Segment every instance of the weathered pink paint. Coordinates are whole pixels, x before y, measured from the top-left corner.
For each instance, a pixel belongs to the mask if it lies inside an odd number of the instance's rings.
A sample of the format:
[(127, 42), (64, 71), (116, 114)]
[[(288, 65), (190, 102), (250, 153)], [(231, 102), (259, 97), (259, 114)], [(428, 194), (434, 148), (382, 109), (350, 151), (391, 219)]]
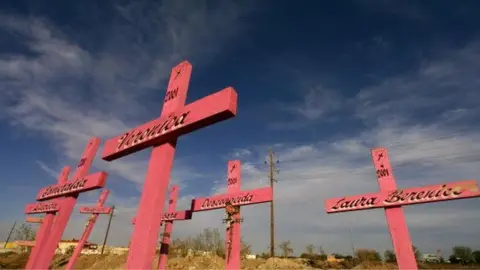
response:
[(325, 204), (327, 213), (342, 212), (362, 210), (377, 208), (385, 208), (395, 206), (418, 204), (477, 197), (480, 197), (479, 189), (475, 180), (469, 180), (465, 181), (453, 182), (414, 188), (400, 189), (383, 193), (374, 193), (336, 198), (326, 200)]
[(104, 146), (102, 159), (110, 161), (149, 147), (153, 147), (137, 215), (137, 222), (133, 231), (126, 269), (151, 269), (155, 254), (156, 246), (166, 194), (175, 153), (177, 138), (182, 135), (235, 116), (237, 108), (237, 94), (234, 89), (230, 87), (185, 106), (188, 87), (191, 75), (192, 66), (189, 62), (185, 61), (172, 69), (170, 78), (160, 118), (149, 122), (107, 141)]
[(262, 188), (250, 190), (227, 194), (218, 195), (210, 197), (196, 198), (192, 201), (192, 211), (195, 212), (212, 210), (216, 209), (225, 208), (225, 204), (227, 201), (231, 201), (232, 205), (244, 205), (257, 204), (264, 203), (272, 201), (273, 196), (271, 187)]
[[(39, 254), (41, 249), (47, 240), (53, 224), (55, 217), (55, 213), (46, 213), (42, 223), (39, 228), (36, 234), (36, 238), (35, 242), (38, 243), (33, 247), (26, 265), (26, 269), (31, 269)], [(68, 179), (70, 171), (70, 166), (65, 166), (62, 170), (58, 179), (58, 184), (65, 183)]]
[[(172, 218), (176, 217), (175, 210), (178, 198), (178, 186), (173, 186), (170, 192), (170, 198), (168, 204), (167, 213), (164, 214), (164, 218), (169, 217), (166, 219), (161, 218), (165, 224), (160, 249), (160, 254), (157, 269), (165, 269), (167, 263), (169, 246), (171, 234), (173, 230), (173, 222)], [(172, 215), (166, 215), (170, 213)]]
[[(191, 210), (179, 210), (181, 211), (177, 211), (168, 213), (164, 213), (161, 220), (162, 222), (165, 221), (187, 220), (189, 220), (192, 218), (192, 214)], [(132, 221), (132, 225), (135, 225), (136, 221), (136, 217), (133, 217), (131, 223)]]
[[(163, 214), (161, 221), (166, 223), (165, 224), (162, 241), (160, 249), (160, 255), (157, 268), (160, 269), (165, 269), (168, 258), (168, 253), (169, 245), (171, 234), (173, 230), (173, 221), (182, 220), (190, 220), (192, 217), (192, 212), (188, 210), (175, 211), (176, 204), (178, 199), (178, 186), (173, 186), (170, 193), (170, 197), (168, 206), (167, 210), (168, 212)], [(131, 223), (135, 226), (136, 219), (134, 216)]]
[(55, 212), (59, 211), (60, 207), (60, 205), (56, 202), (42, 202), (38, 203), (34, 203), (26, 205), (25, 210), (25, 214), (35, 214), (44, 213)]
[[(244, 191), (240, 191), (241, 185), (241, 162), (238, 160), (233, 160), (228, 162), (227, 171), (227, 193), (210, 197), (196, 198), (192, 200), (192, 212), (208, 211), (223, 208), (225, 208), (226, 202), (230, 202), (233, 206), (239, 206), (250, 205), (269, 202), (273, 201), (273, 191), (271, 187), (268, 187)], [(241, 232), (240, 225), (241, 220), (240, 213), (238, 213), (233, 215), (234, 222), (231, 227), (226, 233), (226, 269), (240, 269)]]
[(43, 218), (39, 218), (30, 216), (27, 216), (25, 220), (25, 222), (30, 223), (41, 223), (39, 224), (43, 223)]
[(86, 214), (90, 213), (91, 214), (111, 214), (109, 213), (113, 210), (112, 209), (111, 207), (81, 207), (80, 209), (80, 213)]
[(106, 179), (106, 172), (98, 172), (91, 175), (75, 179), (73, 182), (66, 182), (68, 183), (54, 185), (43, 188), (40, 190), (37, 196), (37, 200), (40, 201), (77, 194), (95, 189), (98, 189), (104, 187)]
[(476, 197), (480, 196), (475, 181), (463, 181), (417, 188), (397, 189), (393, 171), (389, 159), (387, 148), (376, 148), (372, 150), (372, 157), (380, 189), (380, 193), (375, 193), (331, 199), (325, 200), (325, 205), (327, 213), (333, 213), (349, 211), (363, 210), (375, 208), (384, 208), (388, 226), (398, 263), (399, 269), (418, 269), (408, 229), (402, 207), (402, 205), (406, 205), (435, 202), (447, 200), (462, 199)]
[[(236, 222), (233, 223), (230, 229), (226, 231), (225, 239), (226, 251), (226, 262), (225, 269), (240, 269), (241, 233), (241, 229), (240, 225), (241, 219), (241, 215), (239, 211), (238, 213), (233, 215), (232, 217)], [(239, 192), (241, 188), (241, 164), (239, 160), (233, 160), (228, 162), (227, 181), (227, 194), (235, 194)]]
[[(76, 194), (72, 194), (59, 199), (61, 204), (61, 207), (56, 216), (54, 224), (52, 225), (51, 232), (46, 242), (42, 246), (41, 250), (34, 263), (32, 268), (37, 269), (48, 269), (55, 253), (57, 246), (63, 234), (69, 219), (72, 213), (80, 191), (78, 189)], [(84, 179), (90, 168), (96, 153), (100, 144), (100, 139), (94, 137), (89, 141), (72, 178), (70, 178), (74, 181), (69, 183), (78, 183), (78, 179)], [(95, 183), (98, 188), (103, 187), (98, 183), (104, 183), (107, 176), (107, 174), (103, 172), (99, 174), (95, 174), (94, 180), (85, 182), (84, 188), (89, 183)], [(49, 194), (46, 197), (52, 198), (56, 192)], [(68, 184), (65, 188), (69, 189)], [(45, 197), (41, 197), (41, 199), (45, 199)], [(60, 192), (58, 192), (64, 194), (66, 193)], [(41, 196), (42, 193), (38, 194)]]
[[(73, 253), (65, 269), (68, 270), (73, 269), (74, 265), (75, 265), (76, 261), (80, 255), (83, 248), (88, 240), (89, 237), (97, 219), (99, 215), (99, 213), (93, 213), (89, 219), (84, 231), (78, 243), (75, 248)], [(103, 208), (103, 206), (108, 197), (109, 193), (109, 189), (104, 189), (100, 195), (95, 208)], [(111, 209), (106, 213), (106, 214), (110, 213)]]

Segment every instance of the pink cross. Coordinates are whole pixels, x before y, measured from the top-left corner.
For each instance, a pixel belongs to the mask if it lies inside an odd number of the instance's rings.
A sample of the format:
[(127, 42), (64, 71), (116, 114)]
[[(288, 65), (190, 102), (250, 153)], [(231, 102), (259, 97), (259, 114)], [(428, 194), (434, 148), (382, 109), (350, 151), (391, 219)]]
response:
[(389, 230), (396, 255), (399, 269), (418, 269), (408, 229), (402, 207), (404, 205), (427, 203), (450, 200), (480, 197), (480, 193), (475, 180), (463, 181), (421, 187), (402, 189), (397, 189), (395, 180), (389, 158), (388, 153), (386, 148), (376, 148), (372, 150), (372, 156), (377, 178), (380, 188), (380, 192), (353, 196), (329, 199), (325, 201), (326, 213), (333, 213), (362, 210), (377, 208), (384, 208)]
[(72, 178), (72, 181), (68, 181), (63, 183), (42, 188), (37, 195), (37, 201), (42, 201), (54, 199), (58, 202), (59, 209), (54, 222), (46, 239), (37, 245), (40, 249), (35, 257), (35, 261), (31, 264), (31, 269), (47, 269), (50, 265), (56, 250), (72, 213), (79, 194), (83, 192), (104, 187), (107, 176), (106, 172), (101, 172), (86, 176), (91, 166), (93, 160), (100, 144), (100, 139), (93, 137), (88, 143)]
[(112, 211), (112, 207), (103, 207), (104, 204), (108, 197), (109, 193), (109, 189), (104, 189), (101, 194), (95, 207), (84, 207), (80, 208), (80, 213), (92, 214), (88, 221), (87, 225), (79, 241), (76, 246), (74, 251), (65, 269), (69, 270), (73, 268), (77, 260), (80, 255), (82, 250), (86, 243), (94, 226), (99, 214), (108, 214)]
[(184, 61), (172, 69), (160, 117), (106, 141), (103, 151), (102, 160), (111, 161), (141, 150), (152, 147), (152, 152), (136, 218), (137, 222), (133, 231), (126, 269), (151, 269), (155, 254), (157, 237), (160, 229), (161, 218), (174, 157), (178, 137), (204, 127), (227, 119), (236, 115), (237, 105), (237, 94), (234, 89), (230, 87), (189, 104), (185, 105), (192, 68), (190, 62)]
[[(168, 256), (169, 245), (172, 231), (173, 231), (173, 221), (184, 220), (190, 220), (192, 216), (191, 211), (187, 210), (179, 211), (175, 211), (176, 206), (178, 198), (178, 186), (173, 186), (170, 192), (170, 197), (167, 212), (163, 214), (162, 223), (165, 223), (160, 250), (160, 255), (157, 267), (159, 269), (165, 269), (166, 267)], [(135, 224), (135, 216), (132, 220), (132, 224)]]
[(228, 214), (225, 220), (227, 224), (226, 237), (226, 264), (225, 269), (240, 269), (241, 232), (240, 228), (240, 224), (242, 221), (240, 214), (239, 206), (249, 205), (270, 202), (273, 200), (273, 193), (270, 187), (255, 189), (244, 191), (240, 191), (241, 183), (241, 164), (239, 160), (228, 161), (227, 193), (225, 194), (202, 198), (195, 198), (192, 202), (192, 211), (195, 212), (212, 210), (226, 207), (226, 203), (230, 203), (232, 207), (238, 207), (238, 210), (230, 216)]
[[(46, 212), (45, 216), (36, 234), (36, 243), (31, 252), (28, 260), (26, 265), (26, 269), (32, 269), (34, 263), (38, 255), (41, 248), (44, 244), (50, 233), (55, 217), (55, 212), (57, 212), (60, 207), (57, 199), (55, 202), (59, 207), (55, 207), (57, 210), (53, 212)], [(67, 182), (70, 171), (70, 167), (66, 166), (62, 170), (58, 179), (58, 184), (62, 184)], [(38, 211), (44, 203), (33, 203), (35, 204), (30, 204), (26, 206), (25, 213), (28, 214), (38, 213)]]

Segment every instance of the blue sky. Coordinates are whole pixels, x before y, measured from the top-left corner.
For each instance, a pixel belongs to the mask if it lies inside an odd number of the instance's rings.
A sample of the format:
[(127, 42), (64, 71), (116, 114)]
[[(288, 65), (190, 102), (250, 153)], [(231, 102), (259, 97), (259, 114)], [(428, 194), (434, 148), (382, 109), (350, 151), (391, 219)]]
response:
[[(243, 189), (267, 186), (267, 168), (264, 163), (268, 148), (272, 146), (280, 160), (276, 191), (277, 241), (291, 240), (298, 254), (309, 244), (322, 245), (326, 252), (350, 252), (348, 229), (352, 229), (354, 246), (383, 250), (391, 247), (383, 211), (378, 210), (326, 216), (322, 203), (327, 198), (377, 191), (378, 187), (370, 159), (370, 147), (389, 146), (398, 186), (407, 187), (477, 178), (480, 146), (478, 124), (479, 109), (480, 31), (477, 11), (480, 5), (479, 1), (349, 1), (335, 2), (305, 1), (299, 6), (287, 1), (129, 1), (73, 2), (4, 1), (1, 5), (0, 22), (0, 149), (0, 168), (3, 172), (0, 202), (7, 209), (0, 214), (0, 238), (4, 238), (14, 220), (23, 220), (23, 206), (32, 200), (40, 187), (53, 183), (63, 165), (75, 165), (89, 137), (97, 136), (104, 140), (159, 116), (170, 69), (185, 58), (194, 65), (187, 103), (232, 85), (240, 95), (237, 117), (185, 136), (179, 140), (171, 182), (179, 184), (181, 197), (178, 208), (187, 207), (190, 198), (224, 192), (228, 159), (241, 159), (243, 166)], [(440, 249), (448, 255), (452, 245), (467, 245), (478, 249), (478, 199), (408, 207), (405, 211), (414, 244), (428, 254)], [(130, 220), (134, 215), (146, 169), (149, 150), (108, 163), (96, 158), (93, 170), (109, 172), (108, 186), (112, 191), (109, 202), (118, 208), (110, 239), (112, 244), (125, 245), (131, 232)], [(243, 235), (257, 252), (266, 251), (268, 244), (268, 205), (244, 207)], [(191, 222), (178, 222), (174, 230), (177, 237), (195, 234), (205, 227), (223, 227), (221, 211), (197, 214)], [(64, 237), (79, 237), (85, 221), (85, 217), (75, 213)], [(93, 203), (100, 192), (95, 191), (81, 196), (78, 206)], [(93, 241), (99, 241), (105, 229), (106, 218), (102, 218), (92, 236)]]

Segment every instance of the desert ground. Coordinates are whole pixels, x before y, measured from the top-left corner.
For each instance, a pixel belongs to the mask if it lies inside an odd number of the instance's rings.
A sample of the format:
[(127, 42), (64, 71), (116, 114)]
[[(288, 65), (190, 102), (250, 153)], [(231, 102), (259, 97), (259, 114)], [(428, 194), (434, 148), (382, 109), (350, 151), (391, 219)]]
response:
[[(341, 263), (328, 263), (320, 260), (296, 259), (271, 258), (265, 259), (242, 260), (242, 269), (398, 269), (397, 264), (378, 262), (369, 262), (355, 263), (350, 261), (346, 261)], [(77, 262), (76, 269), (124, 269), (127, 255), (82, 255)], [(177, 258), (171, 258), (168, 262), (168, 269), (224, 269), (224, 260), (217, 256), (195, 256), (197, 257)], [(28, 258), (28, 254), (5, 253), (0, 255), (0, 269), (22, 269), (26, 263)], [(471, 265), (467, 266), (448, 264), (420, 264), (419, 269), (480, 269), (480, 266)], [(69, 257), (65, 255), (56, 257), (53, 263), (53, 269), (64, 269)]]

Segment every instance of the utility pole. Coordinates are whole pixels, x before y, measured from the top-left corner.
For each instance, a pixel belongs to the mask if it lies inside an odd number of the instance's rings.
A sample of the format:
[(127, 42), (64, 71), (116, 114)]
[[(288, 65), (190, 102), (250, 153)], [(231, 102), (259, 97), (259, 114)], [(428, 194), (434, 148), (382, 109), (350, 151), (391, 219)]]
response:
[[(275, 254), (275, 242), (274, 237), (275, 239), (274, 220), (274, 198), (270, 203), (270, 257), (274, 258)], [(269, 166), (269, 175), (270, 187), (272, 188), (272, 192), (273, 194), (274, 182), (277, 182), (274, 177), (274, 174), (278, 172), (275, 166), (275, 163), (279, 163), (279, 161), (278, 160), (274, 161), (275, 157), (275, 155), (271, 148), (269, 151), (268, 163), (265, 161)]]
[(4, 244), (4, 248), (6, 248), (8, 243), (10, 239), (14, 229), (16, 225), (16, 221), (15, 221), (10, 231)]
[(350, 242), (352, 250), (352, 257), (355, 257), (355, 247), (353, 241), (353, 236), (351, 227), (349, 225), (349, 234)]
[(108, 223), (107, 228), (104, 239), (101, 251), (101, 255), (103, 255), (105, 246), (106, 245), (109, 232), (111, 223), (115, 208), (115, 205), (113, 205), (112, 208), (112, 210), (110, 214)]

